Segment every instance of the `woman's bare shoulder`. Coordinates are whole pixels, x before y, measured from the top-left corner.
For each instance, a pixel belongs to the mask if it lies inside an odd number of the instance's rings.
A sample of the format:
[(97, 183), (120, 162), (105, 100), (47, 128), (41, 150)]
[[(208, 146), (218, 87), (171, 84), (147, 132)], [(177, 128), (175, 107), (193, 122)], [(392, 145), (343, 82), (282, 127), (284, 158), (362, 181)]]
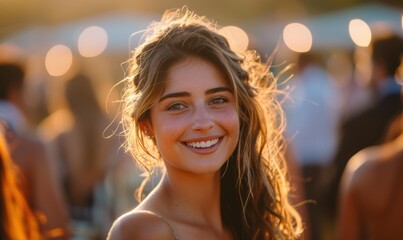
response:
[(173, 231), (171, 227), (163, 218), (156, 214), (152, 212), (143, 210), (134, 210), (127, 213), (118, 218), (113, 224), (109, 232), (107, 240), (124, 240), (128, 239), (145, 240), (174, 240), (175, 236)]

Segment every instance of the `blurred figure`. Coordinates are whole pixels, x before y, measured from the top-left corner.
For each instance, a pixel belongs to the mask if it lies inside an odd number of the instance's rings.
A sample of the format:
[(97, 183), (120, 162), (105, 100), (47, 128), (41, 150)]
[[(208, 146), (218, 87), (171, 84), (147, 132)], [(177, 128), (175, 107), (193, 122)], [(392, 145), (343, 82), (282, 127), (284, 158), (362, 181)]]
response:
[[(70, 215), (73, 239), (105, 239), (108, 230), (113, 220), (119, 215), (135, 206), (134, 195), (135, 187), (130, 179), (113, 179), (111, 184), (115, 188), (113, 193), (126, 194), (131, 194), (131, 198), (125, 198), (126, 202), (118, 200), (118, 196), (108, 196), (105, 187), (106, 179), (117, 173), (122, 168), (133, 171), (134, 163), (122, 154), (119, 150), (120, 145), (119, 141), (105, 137), (105, 131), (110, 129), (112, 133), (118, 131), (113, 124), (111, 119), (106, 115), (98, 101), (91, 79), (83, 74), (79, 74), (66, 81), (64, 96), (68, 108), (57, 111), (41, 124), (41, 129), (49, 131), (56, 122), (58, 128), (52, 133), (47, 133), (53, 152), (58, 160), (60, 178)], [(66, 126), (57, 120), (62, 116), (64, 120), (68, 119)], [(120, 206), (116, 206), (118, 201)], [(128, 188), (129, 182), (131, 188)]]
[[(329, 208), (330, 218), (334, 220), (337, 210), (337, 205), (339, 184), (344, 168), (351, 157), (359, 151), (366, 147), (378, 144), (383, 140), (383, 135), (393, 119), (397, 117), (402, 111), (403, 105), (400, 96), (401, 86), (398, 84), (399, 80), (396, 75), (397, 70), (401, 62), (401, 57), (403, 53), (403, 41), (401, 37), (397, 36), (388, 36), (388, 37), (377, 39), (372, 43), (372, 51), (371, 55), (372, 65), (372, 84), (374, 96), (374, 103), (365, 110), (346, 120), (340, 128), (340, 138), (338, 149), (334, 159), (332, 160), (333, 174), (329, 187), (329, 192), (326, 196)], [(331, 174), (328, 171), (327, 175)]]
[(338, 87), (340, 94), (339, 99), (341, 111), (339, 123), (361, 111), (372, 104), (372, 95), (368, 88), (368, 80), (370, 73), (368, 70), (369, 54), (367, 49), (360, 49), (360, 51), (340, 50), (333, 50), (326, 62), (326, 70)]
[(329, 164), (335, 152), (337, 141), (337, 128), (340, 115), (340, 97), (337, 85), (322, 67), (319, 57), (312, 53), (303, 53), (298, 56), (297, 69), (298, 71), (296, 75), (291, 81), (291, 90), (290, 94), (291, 102), (286, 102), (285, 109), (287, 117), (287, 129), (286, 133), (290, 142), (291, 147), (294, 152), (297, 163), (301, 166), (303, 175), (306, 194), (308, 214), (310, 220), (311, 232), (311, 239), (322, 239), (321, 235), (320, 202), (319, 198), (321, 190), (320, 178), (319, 177), (321, 173)]
[(310, 226), (309, 218), (308, 213), (308, 206), (305, 188), (305, 182), (302, 175), (302, 171), (293, 151), (288, 144), (285, 155), (287, 164), (288, 172), (288, 176), (290, 183), (291, 188), (290, 197), (290, 202), (296, 209), (300, 215), (302, 220), (303, 224), (304, 231), (298, 240), (307, 240), (311, 239), (311, 232), (312, 226)]
[(108, 169), (102, 182), (96, 189), (95, 206), (95, 224), (100, 232), (103, 240), (105, 239), (112, 224), (119, 216), (131, 210), (139, 204), (140, 200), (149, 194), (158, 184), (163, 174), (162, 168), (154, 171), (144, 187), (141, 197), (137, 190), (144, 182), (146, 172), (130, 157), (124, 153), (112, 168)]
[(67, 239), (68, 231), (68, 225), (66, 208), (62, 199), (61, 193), (51, 166), (50, 160), (44, 145), (36, 135), (29, 131), (22, 111), (24, 107), (23, 89), (24, 83), (24, 71), (21, 66), (13, 63), (0, 63), (0, 120), (4, 121), (8, 126), (6, 134), (12, 158), (21, 170), (21, 182), (24, 195), (38, 220), (40, 229), (42, 234), (45, 239)]
[(338, 239), (343, 240), (376, 239), (395, 239), (400, 238), (403, 224), (403, 190), (402, 186), (403, 182), (403, 113), (394, 124), (390, 131), (389, 136), (392, 140), (383, 144), (366, 148), (353, 156), (348, 163), (345, 169), (341, 185), (341, 189), (340, 206), (338, 224), (339, 228)]
[(0, 193), (0, 217), (1, 221), (0, 226), (0, 239), (38, 240), (41, 239), (38, 224), (22, 192), (21, 187), (19, 184), (20, 178), (20, 173), (18, 168), (11, 159), (5, 136), (5, 129), (1, 123), (0, 126), (0, 184), (1, 188)]

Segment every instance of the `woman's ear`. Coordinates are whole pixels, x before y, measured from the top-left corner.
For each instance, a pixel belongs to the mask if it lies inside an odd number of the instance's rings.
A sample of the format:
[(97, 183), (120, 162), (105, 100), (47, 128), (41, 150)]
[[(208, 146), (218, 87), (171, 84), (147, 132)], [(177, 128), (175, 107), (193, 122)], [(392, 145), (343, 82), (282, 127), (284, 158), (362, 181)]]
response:
[(145, 120), (144, 120), (139, 123), (141, 131), (147, 136), (151, 138), (155, 137), (154, 136), (154, 135), (151, 123), (149, 121)]

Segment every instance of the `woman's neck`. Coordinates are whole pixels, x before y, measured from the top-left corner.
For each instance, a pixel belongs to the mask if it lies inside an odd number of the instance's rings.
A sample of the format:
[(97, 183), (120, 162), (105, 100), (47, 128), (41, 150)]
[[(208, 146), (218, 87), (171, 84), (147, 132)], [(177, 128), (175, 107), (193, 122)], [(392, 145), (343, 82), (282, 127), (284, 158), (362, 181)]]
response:
[(220, 178), (219, 174), (203, 175), (197, 175), (184, 173), (182, 174), (168, 174), (163, 177), (161, 184), (161, 189), (167, 197), (167, 203), (176, 210), (173, 211), (186, 218), (190, 218), (198, 224), (204, 224), (208, 223), (214, 226), (222, 226), (220, 200)]

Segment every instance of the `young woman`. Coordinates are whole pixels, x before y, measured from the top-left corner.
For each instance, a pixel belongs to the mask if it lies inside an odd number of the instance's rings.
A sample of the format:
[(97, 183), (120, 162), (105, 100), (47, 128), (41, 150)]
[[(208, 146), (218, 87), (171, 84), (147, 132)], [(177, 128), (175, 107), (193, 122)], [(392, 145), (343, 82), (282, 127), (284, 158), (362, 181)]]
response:
[(219, 29), (210, 21), (187, 10), (187, 9), (165, 12), (161, 21), (151, 25), (144, 41), (135, 51), (130, 61), (131, 66), (124, 96), (124, 114), (123, 121), (127, 136), (127, 146), (137, 160), (150, 171), (161, 162), (165, 165), (165, 173), (158, 185), (136, 208), (117, 219), (110, 230), (109, 239), (234, 239), (296, 239), (301, 231), (300, 217), (288, 201), (289, 186), (287, 181), (282, 134), (284, 126), (282, 111), (276, 99), (277, 95), (276, 82), (266, 64), (262, 64), (256, 54), (250, 51), (236, 54), (232, 51), (226, 38), (219, 34)]

